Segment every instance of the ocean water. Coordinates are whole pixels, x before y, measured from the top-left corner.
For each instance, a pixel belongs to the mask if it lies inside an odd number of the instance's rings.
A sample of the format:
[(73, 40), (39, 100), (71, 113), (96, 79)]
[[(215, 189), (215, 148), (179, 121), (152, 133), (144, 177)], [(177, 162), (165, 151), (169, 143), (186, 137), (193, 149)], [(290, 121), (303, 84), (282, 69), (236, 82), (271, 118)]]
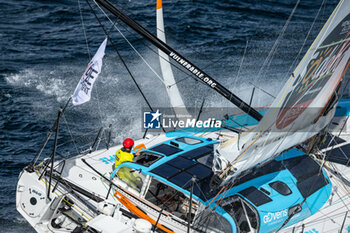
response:
[[(19, 173), (34, 157), (56, 117), (59, 107), (65, 104), (75, 87), (89, 60), (105, 37), (95, 18), (85, 1), (75, 1), (61, 0), (57, 1), (29, 0), (8, 1), (0, 0), (0, 131), (0, 232), (35, 232), (15, 209), (16, 182)], [(248, 102), (253, 88), (252, 83), (273, 95), (277, 93), (302, 57), (337, 4), (336, 0), (315, 1), (309, 0), (302, 0), (280, 41), (272, 58), (261, 72), (261, 68), (297, 1), (293, 0), (252, 0), (244, 1), (232, 0), (210, 1), (164, 0), (163, 4), (167, 38), (169, 45), (186, 57), (243, 99)], [(100, 127), (107, 127), (113, 125), (112, 137), (113, 143), (119, 143), (125, 137), (141, 137), (141, 108), (147, 106), (138, 92), (116, 54), (109, 44), (106, 53), (102, 73), (96, 82), (91, 102), (73, 108), (70, 104), (62, 119), (59, 137), (59, 152), (64, 155), (74, 153), (90, 143)], [(153, 106), (165, 107), (169, 105), (164, 87), (161, 83), (130, 47), (116, 30), (111, 30), (110, 35), (148, 99)], [(231, 107), (230, 103), (218, 94), (174, 68), (175, 75), (180, 90), (187, 106), (198, 107), (205, 97), (207, 106)], [(155, 0), (114, 1), (119, 7), (151, 32), (155, 34)], [(118, 27), (153, 68), (160, 74), (158, 56), (154, 53), (156, 49), (123, 25), (118, 23)], [(271, 103), (272, 98), (257, 89), (253, 103), (256, 107)], [(95, 5), (95, 9), (106, 28), (110, 30), (111, 24)], [(310, 28), (319, 10), (319, 15), (311, 29)], [(50, 152), (49, 148), (42, 153), (47, 156)], [(310, 29), (310, 36), (306, 37)]]

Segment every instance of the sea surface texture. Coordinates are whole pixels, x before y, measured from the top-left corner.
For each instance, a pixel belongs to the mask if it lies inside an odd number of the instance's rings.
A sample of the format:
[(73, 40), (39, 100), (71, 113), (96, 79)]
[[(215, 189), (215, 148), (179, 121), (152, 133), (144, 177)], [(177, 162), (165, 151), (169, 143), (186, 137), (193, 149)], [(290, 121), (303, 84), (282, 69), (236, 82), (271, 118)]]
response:
[[(105, 38), (105, 34), (85, 1), (67, 0), (50, 1), (40, 0), (24, 0), (8, 1), (0, 0), (0, 181), (0, 232), (35, 232), (16, 210), (16, 184), (18, 176), (23, 168), (31, 162), (56, 118), (60, 106), (64, 106), (74, 90), (91, 57)], [(296, 0), (222, 0), (218, 1), (200, 0), (163, 0), (165, 27), (168, 44), (244, 100), (249, 103), (254, 85), (261, 89), (256, 89), (252, 102), (254, 106), (264, 106), (270, 104), (275, 96), (303, 56), (337, 4), (337, 0), (301, 0), (291, 20), (287, 22), (296, 3)], [(141, 138), (143, 134), (141, 130), (141, 110), (146, 104), (109, 41), (107, 47), (102, 72), (95, 84), (90, 102), (79, 106), (69, 104), (61, 121), (58, 140), (60, 156), (71, 156), (90, 146), (100, 127), (107, 127), (112, 124), (112, 144), (120, 143), (125, 137)], [(157, 49), (114, 18), (111, 23), (92, 1), (92, 6), (111, 37), (114, 43), (152, 106), (166, 108), (169, 104), (164, 86), (144, 62), (143, 58), (160, 75), (159, 61), (156, 53)], [(232, 104), (211, 89), (174, 67), (174, 71), (177, 84), (187, 106), (198, 107), (205, 98), (205, 107), (226, 107), (229, 114)], [(155, 7), (155, 0), (111, 0), (121, 9), (151, 32), (156, 33)], [(53, 140), (51, 139), (40, 160), (51, 153)], [(131, 48), (112, 23), (117, 27), (140, 54), (142, 58)], [(99, 146), (105, 148), (106, 142), (102, 140)], [(283, 29), (286, 22), (288, 27)]]

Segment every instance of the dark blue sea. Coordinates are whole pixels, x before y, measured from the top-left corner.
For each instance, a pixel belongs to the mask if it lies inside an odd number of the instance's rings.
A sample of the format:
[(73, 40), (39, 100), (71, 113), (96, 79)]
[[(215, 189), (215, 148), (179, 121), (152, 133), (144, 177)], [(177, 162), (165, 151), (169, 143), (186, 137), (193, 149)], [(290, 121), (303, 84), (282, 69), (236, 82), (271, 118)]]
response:
[[(63, 106), (73, 92), (89, 60), (105, 37), (103, 32), (85, 1), (70, 0), (45, 1), (41, 0), (0, 0), (0, 202), (0, 232), (35, 232), (16, 210), (16, 184), (19, 173), (34, 157), (56, 117), (59, 107)], [(163, 5), (168, 44), (201, 68), (248, 103), (254, 85), (273, 95), (277, 94), (310, 45), (337, 4), (337, 0), (302, 0), (271, 56), (262, 69), (261, 68), (280, 34), (297, 1), (293, 0), (247, 0), (243, 1), (233, 0), (210, 1), (206, 0), (164, 0)], [(61, 120), (58, 151), (64, 156), (68, 156), (90, 145), (99, 128), (113, 125), (112, 136), (113, 143), (118, 143), (125, 137), (141, 137), (141, 109), (147, 105), (136, 88), (110, 43), (107, 48), (102, 72), (95, 84), (91, 102), (74, 107), (70, 104)], [(111, 24), (96, 6), (92, 3), (98, 15), (149, 101), (154, 106), (169, 106), (164, 87), (136, 53), (129, 46), (117, 30), (111, 30)], [(206, 106), (232, 107), (228, 101), (212, 90), (177, 69), (173, 69), (180, 90), (188, 107), (199, 107), (204, 97)], [(155, 34), (155, 0), (113, 0), (114, 3), (151, 32)], [(156, 49), (131, 30), (119, 23), (115, 24), (153, 68), (160, 74), (158, 56), (154, 53)], [(254, 106), (262, 106), (272, 102), (272, 97), (257, 89), (253, 101)], [(50, 154), (51, 148), (44, 149), (43, 157)], [(48, 145), (52, 147), (52, 139)]]

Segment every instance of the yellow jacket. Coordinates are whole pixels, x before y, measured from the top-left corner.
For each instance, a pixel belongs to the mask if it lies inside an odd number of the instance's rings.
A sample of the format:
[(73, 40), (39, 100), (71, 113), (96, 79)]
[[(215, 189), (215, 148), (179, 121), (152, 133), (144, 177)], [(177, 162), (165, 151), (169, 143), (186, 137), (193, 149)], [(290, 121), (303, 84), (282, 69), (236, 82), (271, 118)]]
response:
[(124, 150), (124, 148), (119, 149), (116, 153), (115, 160), (115, 168), (116, 168), (121, 164), (125, 162), (133, 162), (134, 155), (131, 153)]

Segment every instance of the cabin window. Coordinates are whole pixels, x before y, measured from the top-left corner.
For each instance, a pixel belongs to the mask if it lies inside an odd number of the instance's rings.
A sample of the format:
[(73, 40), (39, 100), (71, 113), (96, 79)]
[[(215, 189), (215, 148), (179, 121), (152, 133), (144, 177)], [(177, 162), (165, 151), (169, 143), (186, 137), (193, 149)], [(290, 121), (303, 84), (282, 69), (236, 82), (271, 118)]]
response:
[(259, 228), (259, 221), (257, 212), (255, 208), (250, 204), (237, 195), (236, 195), (226, 198), (220, 203), (220, 207), (222, 207), (225, 211), (231, 215), (234, 220), (235, 221), (240, 233), (251, 232), (258, 232)]
[(292, 192), (288, 186), (288, 185), (283, 182), (279, 181), (275, 181), (277, 182), (273, 182), (269, 184), (269, 186), (282, 195), (286, 196), (291, 194)]
[(194, 145), (202, 143), (202, 141), (198, 139), (187, 137), (180, 137), (182, 138), (178, 138), (175, 140), (189, 145)]
[(197, 215), (194, 221), (193, 225), (194, 229), (200, 232), (207, 233), (217, 232), (218, 233), (232, 233), (232, 227), (228, 220), (211, 209), (205, 209)]
[[(168, 212), (186, 221), (189, 211), (189, 199), (181, 192), (157, 180), (156, 178), (152, 177), (152, 180), (147, 191), (145, 198), (148, 201), (154, 204)], [(192, 221), (196, 212), (198, 208), (198, 204), (193, 201), (192, 204), (192, 209), (191, 213), (192, 217)]]
[(164, 156), (169, 156), (179, 152), (182, 151), (182, 150), (177, 147), (172, 146), (167, 144), (161, 144), (159, 145), (154, 147), (150, 149), (150, 150), (166, 155)]
[(252, 186), (239, 192), (242, 195), (255, 205), (257, 207), (272, 201), (272, 199), (265, 194), (263, 192)]

